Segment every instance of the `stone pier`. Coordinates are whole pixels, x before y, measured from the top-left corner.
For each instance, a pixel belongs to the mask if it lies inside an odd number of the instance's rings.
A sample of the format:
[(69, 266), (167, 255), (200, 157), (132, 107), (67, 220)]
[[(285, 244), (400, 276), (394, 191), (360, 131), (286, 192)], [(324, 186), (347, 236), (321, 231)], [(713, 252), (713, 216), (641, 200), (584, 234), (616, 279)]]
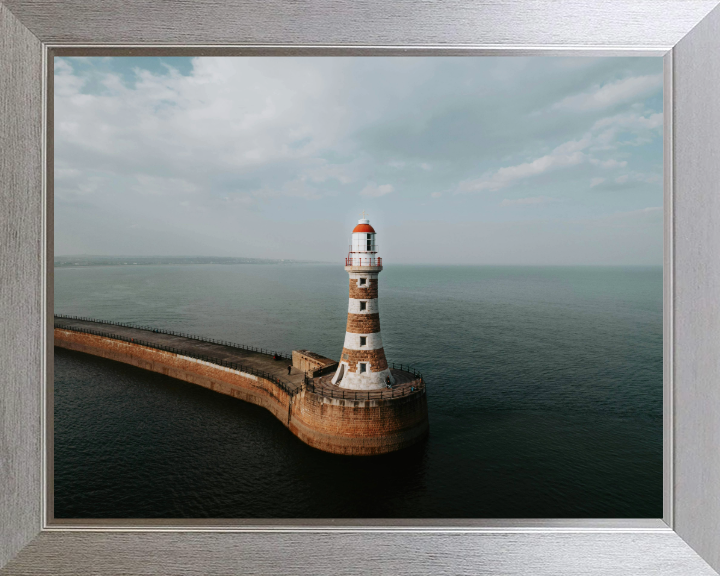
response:
[(266, 408), (303, 442), (318, 449), (337, 454), (354, 455), (373, 455), (399, 450), (424, 439), (429, 430), (425, 384), (420, 376), (407, 370), (392, 369), (395, 383), (391, 389), (350, 392), (331, 383), (337, 362), (305, 350), (294, 351), (292, 358), (273, 351), (238, 345), (229, 342), (160, 330), (140, 328), (89, 320), (55, 316), (54, 345), (128, 364), (201, 386)]

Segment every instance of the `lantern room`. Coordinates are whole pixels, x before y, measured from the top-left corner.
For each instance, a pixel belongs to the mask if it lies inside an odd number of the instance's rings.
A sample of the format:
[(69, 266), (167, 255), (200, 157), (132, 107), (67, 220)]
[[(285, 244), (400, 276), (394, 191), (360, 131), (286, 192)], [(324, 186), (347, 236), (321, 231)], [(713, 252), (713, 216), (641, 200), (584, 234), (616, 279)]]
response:
[(352, 232), (351, 242), (348, 257), (346, 261), (346, 266), (381, 266), (381, 259), (376, 257), (378, 249), (376, 242), (376, 233), (367, 218), (361, 218), (355, 227)]

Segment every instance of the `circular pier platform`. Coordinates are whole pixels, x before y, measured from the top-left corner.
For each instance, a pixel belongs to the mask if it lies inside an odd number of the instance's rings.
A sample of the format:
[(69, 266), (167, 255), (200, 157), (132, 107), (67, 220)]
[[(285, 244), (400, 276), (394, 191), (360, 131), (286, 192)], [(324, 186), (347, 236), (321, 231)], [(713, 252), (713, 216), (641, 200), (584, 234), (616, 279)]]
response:
[(341, 387), (331, 383), (334, 373), (327, 374), (309, 381), (307, 388), (315, 393), (332, 398), (340, 398), (356, 400), (387, 399), (397, 398), (417, 393), (424, 392), (425, 385), (422, 378), (404, 370), (391, 368), (390, 370), (395, 380), (395, 384), (390, 387), (373, 390), (355, 390)]

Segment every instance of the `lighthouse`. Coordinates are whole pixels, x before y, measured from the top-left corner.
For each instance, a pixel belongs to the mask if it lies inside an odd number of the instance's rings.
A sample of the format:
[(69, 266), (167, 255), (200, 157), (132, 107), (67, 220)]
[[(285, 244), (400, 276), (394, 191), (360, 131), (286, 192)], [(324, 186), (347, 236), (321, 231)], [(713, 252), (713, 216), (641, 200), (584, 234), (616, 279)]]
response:
[(392, 385), (396, 381), (388, 367), (383, 347), (380, 327), (378, 297), (378, 277), (382, 269), (382, 259), (377, 255), (376, 232), (367, 218), (363, 217), (353, 229), (349, 252), (345, 262), (345, 269), (349, 274), (349, 299), (347, 325), (342, 355), (337, 369), (331, 383), (343, 388), (358, 390), (369, 390), (385, 388), (389, 380)]

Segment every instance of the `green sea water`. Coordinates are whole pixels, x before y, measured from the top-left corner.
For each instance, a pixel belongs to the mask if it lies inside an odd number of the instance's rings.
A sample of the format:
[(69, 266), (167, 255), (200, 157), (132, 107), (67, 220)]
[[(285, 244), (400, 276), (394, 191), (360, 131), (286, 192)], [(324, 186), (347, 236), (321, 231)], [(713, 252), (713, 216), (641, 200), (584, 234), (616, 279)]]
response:
[[(425, 444), (389, 456), (357, 458), (327, 454), (305, 446), (264, 409), (178, 381), (107, 360), (55, 349), (55, 508), (57, 517), (212, 517), (297, 518), (610, 517), (660, 517), (662, 513), (662, 269), (658, 267), (531, 267), (387, 265), (380, 276), (380, 319), (387, 361), (412, 365), (424, 374), (428, 388), (430, 435)], [(55, 268), (55, 312), (160, 327), (284, 351), (303, 348), (337, 359), (342, 348), (347, 310), (347, 273), (337, 265), (266, 264), (214, 265), (210, 264)]]

